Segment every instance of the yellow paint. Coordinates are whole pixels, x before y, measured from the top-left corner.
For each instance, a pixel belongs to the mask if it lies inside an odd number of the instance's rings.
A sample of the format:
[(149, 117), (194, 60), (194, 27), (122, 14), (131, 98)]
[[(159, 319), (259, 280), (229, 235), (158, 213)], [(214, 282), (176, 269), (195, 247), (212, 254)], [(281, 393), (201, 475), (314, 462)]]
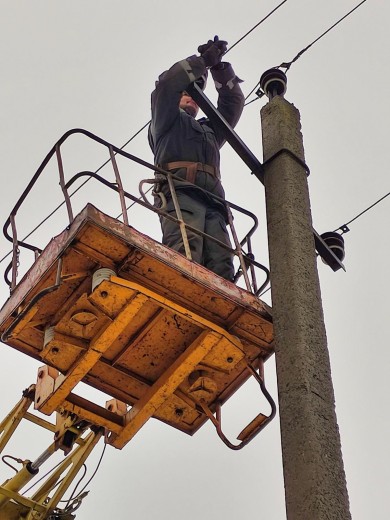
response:
[(239, 349), (242, 350), (242, 345), (240, 339), (230, 334), (224, 329), (216, 324), (198, 314), (193, 312), (165, 297), (135, 282), (126, 280), (115, 276), (111, 276), (110, 281), (117, 285), (127, 287), (145, 295), (157, 302), (163, 307), (183, 316), (184, 318), (197, 324), (203, 327), (214, 331), (223, 336)]
[(47, 414), (53, 413), (57, 407), (61, 405), (71, 391), (83, 378), (97, 362), (103, 354), (112, 344), (125, 329), (147, 300), (146, 296), (139, 294), (125, 307), (105, 330), (98, 337), (91, 341), (89, 348), (81, 358), (74, 363), (60, 384), (51, 395), (44, 402), (39, 404), (39, 410)]
[(112, 444), (118, 448), (122, 448), (141, 428), (146, 422), (155, 412), (173, 393), (181, 383), (194, 369), (207, 354), (221, 339), (220, 335), (211, 331), (204, 331), (176, 360), (171, 366), (146, 392), (143, 396), (132, 408), (126, 415), (126, 425), (120, 435), (114, 439)]

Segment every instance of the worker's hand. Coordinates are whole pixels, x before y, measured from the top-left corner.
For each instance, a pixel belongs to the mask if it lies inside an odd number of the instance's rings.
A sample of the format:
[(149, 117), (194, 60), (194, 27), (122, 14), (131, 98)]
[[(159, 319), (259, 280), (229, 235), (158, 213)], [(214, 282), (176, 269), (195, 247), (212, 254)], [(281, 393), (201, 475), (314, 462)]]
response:
[(210, 40), (205, 44), (199, 46), (198, 51), (203, 59), (207, 68), (209, 68), (219, 64), (221, 61), (224, 53), (226, 53), (227, 47), (227, 42), (223, 40), (219, 40), (218, 36), (214, 36), (214, 40)]

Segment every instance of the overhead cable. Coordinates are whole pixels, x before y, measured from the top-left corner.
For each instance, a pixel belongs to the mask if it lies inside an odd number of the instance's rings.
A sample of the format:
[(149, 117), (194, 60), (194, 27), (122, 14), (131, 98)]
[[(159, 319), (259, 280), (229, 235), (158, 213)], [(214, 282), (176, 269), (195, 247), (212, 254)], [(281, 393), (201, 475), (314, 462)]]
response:
[(284, 0), (277, 6), (271, 11), (261, 20), (254, 26), (244, 35), (232, 45), (229, 48), (225, 53), (225, 55), (229, 52), (236, 46), (254, 30), (266, 20), (276, 11), (285, 3), (288, 1)]
[[(328, 33), (338, 25), (349, 16), (363, 4), (368, 0), (362, 0), (362, 1), (342, 17), (330, 27), (308, 45), (303, 49), (297, 53), (297, 54), (292, 60), (288, 62), (284, 62), (274, 68), (285, 68), (286, 72), (290, 69), (291, 65), (297, 61), (301, 56)], [(261, 98), (264, 93), (260, 90), (255, 93), (259, 95), (258, 96), (244, 105), (246, 106)], [(256, 90), (260, 83), (260, 80), (245, 98), (246, 101), (252, 93)]]
[(298, 60), (303, 54), (317, 42), (321, 39), (334, 28), (338, 25), (345, 19), (349, 16), (363, 4), (368, 0), (362, 0), (362, 1), (341, 18), (335, 23), (325, 31), (312, 42), (303, 49), (289, 62), (284, 62), (276, 68), (284, 68), (288, 71), (292, 64)]
[[(366, 213), (390, 195), (390, 192), (389, 192), (383, 196), (364, 210), (354, 217), (349, 221), (334, 230), (334, 232), (341, 231), (341, 235), (350, 231), (349, 227), (348, 227), (351, 223), (355, 221), (361, 216)], [(271, 289), (271, 286), (270, 286), (262, 292), (260, 293), (259, 297), (263, 296), (263, 295)]]
[(349, 221), (344, 224), (335, 230), (336, 231), (340, 230), (342, 231), (341, 235), (351, 230), (348, 227), (351, 223), (355, 221), (361, 216), (366, 213), (390, 195), (390, 192), (389, 192), (383, 196), (364, 210), (357, 215)]
[[(280, 4), (273, 9), (262, 19), (253, 27), (230, 47), (225, 54), (231, 50), (232, 48), (236, 46), (254, 30), (266, 20), (288, 0), (283, 0)], [(32, 230), (21, 240), (24, 241), (27, 239), (36, 231), (62, 207), (65, 203), (65, 201), (60, 204)], [(120, 149), (123, 149), (137, 136), (149, 125), (151, 121), (150, 120), (140, 128)], [(88, 178), (76, 189), (69, 195), (71, 197), (79, 191), (92, 178)], [(102, 164), (94, 173), (97, 173), (105, 166), (110, 162), (110, 158)], [(9, 251), (4, 257), (0, 259), (1, 264), (13, 251)], [(133, 202), (127, 209), (130, 209), (134, 204)], [(149, 192), (152, 187), (147, 191)]]
[[(53, 209), (50, 214), (49, 214), (22, 239), (23, 243), (25, 241), (36, 231), (49, 219), (65, 204), (65, 200)], [(149, 121), (141, 128), (130, 138), (119, 148), (122, 150), (136, 137), (149, 125), (150, 121)], [(83, 182), (72, 192), (68, 195), (71, 197), (77, 193), (81, 188), (85, 186), (86, 183), (90, 181), (92, 177), (89, 177)], [(97, 173), (112, 160), (110, 159), (106, 160), (101, 166), (96, 169), (94, 173)], [(0, 259), (0, 264), (13, 252), (10, 250), (7, 254)]]

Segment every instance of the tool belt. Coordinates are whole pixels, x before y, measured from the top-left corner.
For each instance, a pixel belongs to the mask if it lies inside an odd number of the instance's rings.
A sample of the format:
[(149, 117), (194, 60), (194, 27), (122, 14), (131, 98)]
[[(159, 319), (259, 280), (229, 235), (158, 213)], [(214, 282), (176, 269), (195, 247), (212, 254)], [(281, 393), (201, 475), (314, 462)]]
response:
[(220, 175), (218, 168), (205, 164), (199, 162), (181, 161), (177, 161), (164, 164), (162, 166), (163, 169), (169, 171), (182, 168), (186, 168), (186, 175), (185, 180), (194, 184), (196, 178), (196, 174), (199, 170), (207, 173), (219, 179)]

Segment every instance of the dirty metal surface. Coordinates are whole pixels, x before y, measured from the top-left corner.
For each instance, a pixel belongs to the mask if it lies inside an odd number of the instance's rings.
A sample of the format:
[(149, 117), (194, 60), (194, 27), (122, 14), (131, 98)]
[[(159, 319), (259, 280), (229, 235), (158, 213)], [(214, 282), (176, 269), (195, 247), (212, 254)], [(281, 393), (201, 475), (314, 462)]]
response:
[[(273, 327), (268, 308), (258, 298), (128, 226), (105, 214), (88, 204), (68, 228), (50, 242), (33, 266), (22, 279), (0, 311), (0, 330), (3, 342), (25, 354), (59, 370), (63, 376), (55, 393), (42, 404), (42, 412), (52, 413), (74, 389), (78, 382), (82, 381), (126, 403), (131, 407), (124, 422), (125, 426), (113, 444), (122, 447), (150, 417), (155, 417), (191, 435), (207, 420), (196, 405), (198, 398), (204, 399), (212, 409), (215, 400), (225, 402), (248, 378), (247, 362), (258, 365), (273, 353)], [(104, 280), (92, 290), (92, 273), (101, 268), (110, 268), (117, 274)], [(59, 285), (51, 292), (45, 291), (57, 283), (60, 264)], [(52, 333), (45, 338), (45, 332), (49, 327)]]

